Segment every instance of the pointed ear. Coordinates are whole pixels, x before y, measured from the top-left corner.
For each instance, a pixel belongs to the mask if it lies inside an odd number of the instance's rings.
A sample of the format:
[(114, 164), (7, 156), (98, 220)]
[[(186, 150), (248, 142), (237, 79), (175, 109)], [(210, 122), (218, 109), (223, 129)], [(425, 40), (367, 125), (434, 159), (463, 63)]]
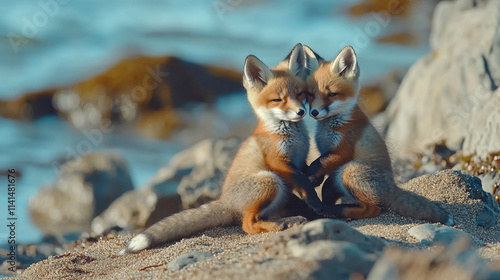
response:
[(304, 57), (303, 48), (302, 44), (298, 43), (294, 47), (290, 53), (285, 60), (289, 59), (288, 60), (288, 68), (290, 72), (296, 76), (300, 75), (304, 68)]
[(346, 78), (358, 78), (360, 74), (359, 69), (357, 62), (357, 58), (353, 48), (350, 46), (346, 46), (338, 55), (332, 64), (332, 69), (331, 67), (333, 73)]
[(306, 45), (303, 45), (303, 49), (305, 58), (304, 61), (306, 70), (308, 75), (316, 70), (319, 66), (319, 65), (323, 60), (320, 56), (315, 53), (311, 48)]
[(244, 82), (244, 86), (246, 87), (261, 89), (264, 87), (273, 76), (273, 74), (269, 68), (256, 57), (252, 55), (248, 55), (245, 61), (243, 78)]

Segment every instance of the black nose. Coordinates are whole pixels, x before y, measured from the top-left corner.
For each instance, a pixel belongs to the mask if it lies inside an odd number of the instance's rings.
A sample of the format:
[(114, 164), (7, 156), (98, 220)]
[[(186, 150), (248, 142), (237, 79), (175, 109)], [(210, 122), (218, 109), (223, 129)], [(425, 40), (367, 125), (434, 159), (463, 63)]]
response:
[(315, 117), (320, 113), (315, 109), (314, 108), (311, 112), (311, 114), (314, 118)]
[(305, 112), (303, 109), (301, 109), (296, 113), (300, 116), (303, 116)]

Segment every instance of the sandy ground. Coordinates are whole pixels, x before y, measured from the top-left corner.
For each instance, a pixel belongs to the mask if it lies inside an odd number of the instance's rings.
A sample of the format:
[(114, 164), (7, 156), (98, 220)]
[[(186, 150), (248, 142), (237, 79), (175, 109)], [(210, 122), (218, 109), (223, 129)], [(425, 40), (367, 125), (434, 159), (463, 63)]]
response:
[[(273, 247), (273, 238), (283, 233), (268, 233), (252, 235), (245, 234), (240, 228), (236, 227), (215, 228), (199, 233), (193, 237), (170, 243), (163, 247), (144, 251), (136, 254), (122, 256), (117, 254), (132, 236), (109, 236), (88, 247), (81, 246), (68, 253), (53, 257), (32, 265), (14, 279), (142, 279), (147, 278), (190, 279), (303, 279), (319, 265), (315, 262), (308, 262), (292, 257), (288, 252), (281, 252)], [(477, 200), (470, 200), (464, 189), (467, 182), (463, 177), (448, 171), (439, 176), (431, 175), (420, 177), (409, 182), (403, 187), (425, 195), (431, 199), (445, 203), (441, 204), (455, 217), (456, 227), (471, 235), (472, 246), (476, 248), (479, 255), (489, 261), (500, 261), (500, 224), (488, 229), (477, 227), (474, 220), (483, 205)], [(424, 222), (402, 217), (385, 210), (379, 217), (348, 222), (353, 227), (365, 234), (381, 237), (402, 248), (425, 250), (432, 250), (436, 247), (429, 247), (419, 244), (417, 240), (408, 234), (409, 229)], [(166, 268), (167, 263), (179, 256), (193, 251), (208, 251), (214, 254), (213, 258), (190, 265), (178, 271), (171, 271)]]

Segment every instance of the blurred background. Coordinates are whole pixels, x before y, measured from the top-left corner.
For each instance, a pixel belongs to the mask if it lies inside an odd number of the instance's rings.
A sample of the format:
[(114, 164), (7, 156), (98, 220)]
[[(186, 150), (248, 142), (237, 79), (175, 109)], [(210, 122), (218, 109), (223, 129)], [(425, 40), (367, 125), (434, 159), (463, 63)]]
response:
[[(55, 181), (63, 164), (90, 152), (113, 152), (123, 156), (134, 189), (140, 188), (179, 151), (206, 138), (221, 139), (233, 136), (246, 137), (256, 123), (241, 84), (241, 71), (245, 57), (253, 53), (269, 66), (274, 66), (285, 57), (296, 43), (306, 44), (326, 59), (333, 59), (344, 46), (352, 45), (358, 53), (366, 112), (371, 115), (381, 112), (395, 93), (401, 79), (410, 65), (429, 50), (428, 41), (432, 12), (437, 1), (315, 0), (288, 1), (284, 0), (215, 0), (205, 1), (115, 0), (103, 1), (42, 0), (0, 2), (4, 14), (0, 19), (0, 180), (7, 184), (6, 169), (16, 168), (16, 191), (17, 243), (39, 242), (43, 234), (41, 230), (33, 225), (28, 208), (30, 198)], [(5, 205), (7, 192), (2, 185), (1, 205)], [(56, 207), (57, 201), (46, 200), (45, 208)], [(0, 238), (2, 245), (7, 239), (7, 232), (2, 230)], [(6, 222), (6, 209), (0, 211), (0, 218)]]

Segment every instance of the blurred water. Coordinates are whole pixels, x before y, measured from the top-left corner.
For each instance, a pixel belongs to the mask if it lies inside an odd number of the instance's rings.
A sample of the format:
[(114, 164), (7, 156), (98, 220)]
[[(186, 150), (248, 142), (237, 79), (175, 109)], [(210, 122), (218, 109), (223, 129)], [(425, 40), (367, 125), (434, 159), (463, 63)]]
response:
[(408, 65), (423, 53), (427, 48), (411, 48), (396, 46), (382, 46), (373, 43), (373, 39), (386, 29), (397, 25), (396, 20), (385, 23), (371, 16), (355, 21), (342, 14), (345, 6), (354, 2), (349, 0), (328, 1), (324, 0), (304, 0), (291, 2), (286, 0), (262, 1), (238, 0), (185, 1), (143, 0), (74, 1), (70, 0), (30, 0), (24, 1), (0, 1), (0, 9), (5, 11), (0, 19), (0, 78), (0, 96), (13, 96), (24, 92), (71, 83), (90, 77), (130, 54), (165, 55), (175, 55), (195, 62), (222, 65), (240, 69), (246, 56), (251, 53), (256, 55), (269, 65), (273, 65), (280, 61), (297, 41), (307, 44), (325, 58), (333, 58), (344, 45), (354, 45), (359, 57), (363, 80), (380, 75), (386, 70), (398, 65)]
[[(277, 64), (298, 41), (307, 44), (327, 59), (333, 58), (344, 45), (353, 45), (358, 53), (363, 83), (379, 77), (394, 67), (410, 65), (428, 49), (424, 47), (383, 46), (372, 42), (385, 29), (380, 22), (369, 16), (357, 21), (343, 15), (343, 7), (354, 2), (350, 0), (304, 0), (291, 2), (286, 0), (261, 1), (239, 0), (192, 1), (170, 0), (109, 0), (105, 1), (91, 0), (82, 1), (62, 0), (27, 1), (0, 1), (0, 8), (3, 12), (0, 18), (0, 98), (10, 98), (26, 92), (66, 85), (89, 78), (131, 54), (160, 55), (174, 55), (193, 62), (218, 65), (241, 69), (245, 57), (252, 52), (270, 66)], [(17, 212), (18, 218), (17, 241), (21, 243), (38, 241), (40, 232), (30, 224), (27, 209), (27, 202), (40, 186), (52, 182), (56, 174), (52, 163), (66, 156), (70, 148), (85, 140), (85, 136), (58, 119), (50, 117), (31, 123), (0, 119), (0, 169), (17, 168), (23, 173), (17, 184)], [(127, 159), (136, 188), (142, 185), (184, 145), (179, 142), (162, 142), (146, 140), (130, 134), (108, 134), (99, 145), (92, 148), (96, 151), (118, 151)], [(216, 106), (226, 118), (244, 110), (249, 111), (245, 99), (240, 96), (220, 102)], [(0, 210), (0, 221), (6, 221), (6, 210)], [(2, 191), (0, 206), (6, 199), (6, 192)], [(7, 240), (1, 230), (0, 245)], [(386, 28), (392, 28), (389, 21)]]
[[(54, 117), (47, 117), (33, 123), (19, 122), (0, 118), (1, 135), (0, 140), (0, 170), (4, 171), (13, 167), (22, 174), (16, 181), (16, 215), (18, 219), (16, 236), (18, 243), (36, 242), (41, 236), (39, 230), (31, 224), (27, 207), (29, 199), (36, 192), (39, 187), (46, 187), (56, 179), (59, 164), (67, 158), (74, 158), (74, 154), (79, 154), (81, 143), (99, 143), (87, 146), (92, 151), (98, 152), (103, 151), (120, 153), (125, 159), (130, 171), (134, 186), (139, 187), (146, 183), (156, 172), (159, 167), (166, 165), (173, 154), (186, 146), (181, 144), (141, 139), (132, 135), (103, 134), (102, 142), (92, 142), (88, 136), (79, 132), (64, 122)], [(7, 191), (2, 185), (2, 192), (0, 195), (1, 205), (6, 205)], [(0, 221), (7, 221), (7, 207), (0, 210)], [(6, 231), (1, 230), (0, 244), (4, 244), (7, 240)], [(0, 177), (3, 185), (7, 186), (7, 177)]]

